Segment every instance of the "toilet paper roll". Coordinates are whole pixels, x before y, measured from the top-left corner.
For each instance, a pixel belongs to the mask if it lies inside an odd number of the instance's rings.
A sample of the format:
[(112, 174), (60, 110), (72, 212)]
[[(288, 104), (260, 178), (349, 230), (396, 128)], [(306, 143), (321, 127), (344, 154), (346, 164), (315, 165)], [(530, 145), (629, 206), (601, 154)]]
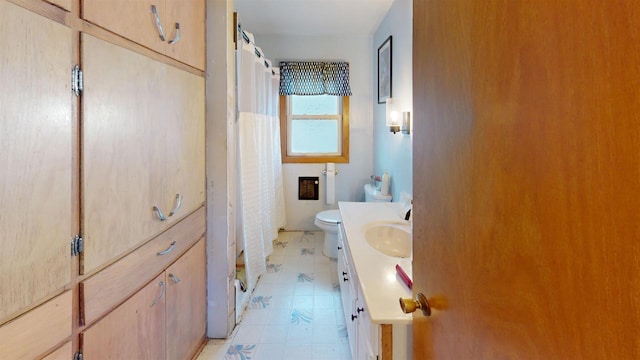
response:
[(326, 204), (331, 205), (335, 204), (335, 163), (327, 163), (326, 166)]

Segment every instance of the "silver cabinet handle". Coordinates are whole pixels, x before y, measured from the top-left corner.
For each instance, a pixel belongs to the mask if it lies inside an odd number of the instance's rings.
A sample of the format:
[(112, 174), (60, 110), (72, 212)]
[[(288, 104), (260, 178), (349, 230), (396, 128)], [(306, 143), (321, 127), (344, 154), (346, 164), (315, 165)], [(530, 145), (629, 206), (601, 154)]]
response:
[(160, 208), (157, 206), (153, 206), (153, 211), (155, 211), (156, 215), (157, 215), (159, 220), (162, 221), (166, 221), (167, 219)]
[(153, 14), (155, 18), (155, 22), (156, 26), (159, 36), (162, 41), (165, 41), (165, 34), (157, 9), (155, 5), (151, 5), (151, 11)]
[(180, 39), (180, 23), (175, 23), (175, 30), (176, 30), (174, 38), (169, 41), (169, 45), (170, 43), (172, 45), (177, 43)]
[(163, 251), (157, 253), (157, 255), (161, 256), (170, 253), (174, 249), (176, 245), (176, 241), (173, 241), (167, 249)]
[(170, 273), (169, 275), (168, 275), (171, 280), (175, 283), (179, 283), (180, 281), (180, 279), (175, 275)]
[(169, 215), (170, 217), (174, 215), (180, 208), (182, 203), (182, 197), (180, 194), (176, 194), (176, 197), (174, 203), (174, 208), (170, 211)]
[(165, 294), (166, 290), (166, 287), (165, 282), (161, 281), (159, 284), (159, 285), (161, 288), (161, 292), (159, 296), (154, 300), (150, 307), (152, 307), (156, 305), (161, 299)]

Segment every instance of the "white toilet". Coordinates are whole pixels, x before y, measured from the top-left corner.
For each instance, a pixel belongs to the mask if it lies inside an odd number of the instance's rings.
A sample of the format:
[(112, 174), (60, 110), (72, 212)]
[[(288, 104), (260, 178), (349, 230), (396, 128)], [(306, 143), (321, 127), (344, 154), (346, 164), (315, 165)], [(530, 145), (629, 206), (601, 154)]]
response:
[[(315, 218), (315, 225), (322, 229), (325, 234), (324, 239), (323, 254), (328, 257), (333, 258), (337, 258), (338, 230), (338, 224), (341, 220), (339, 210), (326, 210), (317, 214)], [(366, 184), (364, 187), (365, 195), (365, 202), (390, 202), (393, 197), (390, 195), (381, 195), (377, 190), (376, 192), (370, 184)]]

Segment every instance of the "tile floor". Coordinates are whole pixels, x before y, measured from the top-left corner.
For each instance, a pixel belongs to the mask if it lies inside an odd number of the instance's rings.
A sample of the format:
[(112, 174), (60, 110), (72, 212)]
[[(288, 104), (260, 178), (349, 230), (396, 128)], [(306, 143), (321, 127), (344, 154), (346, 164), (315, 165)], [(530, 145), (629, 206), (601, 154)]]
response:
[(247, 309), (230, 337), (222, 340), (212, 339), (208, 343), (196, 360), (289, 360), (350, 360), (351, 358), (341, 302), (338, 282), (336, 261), (322, 255), (324, 232), (281, 232), (274, 244), (274, 253), (267, 260), (267, 272), (260, 279)]

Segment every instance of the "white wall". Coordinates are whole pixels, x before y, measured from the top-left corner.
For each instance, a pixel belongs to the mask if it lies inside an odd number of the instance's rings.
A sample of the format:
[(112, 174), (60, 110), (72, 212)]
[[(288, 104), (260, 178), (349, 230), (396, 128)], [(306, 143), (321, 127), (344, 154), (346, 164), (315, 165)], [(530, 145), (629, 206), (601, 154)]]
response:
[[(373, 170), (373, 136), (371, 99), (374, 92), (371, 75), (373, 67), (371, 38), (366, 36), (309, 37), (286, 35), (256, 35), (256, 43), (275, 64), (285, 60), (323, 60), (346, 61), (350, 63), (350, 85), (353, 94), (350, 99), (350, 160), (348, 164), (336, 164), (339, 174), (336, 178), (336, 204), (329, 206), (325, 204), (325, 179), (321, 172), (325, 168), (325, 164), (284, 164), (284, 182), (287, 230), (319, 230), (313, 223), (315, 215), (322, 210), (337, 209), (337, 201), (364, 201), (363, 187)], [(300, 176), (320, 176), (320, 201), (298, 200), (298, 180)]]
[[(377, 88), (377, 49), (391, 34), (392, 38), (392, 95), (395, 105), (412, 112), (412, 38), (413, 12), (411, 0), (395, 0), (390, 9), (374, 34), (372, 56), (372, 85)], [(412, 195), (412, 136), (399, 133), (395, 134), (391, 133), (385, 125), (385, 104), (377, 104), (377, 89), (372, 93), (373, 109), (373, 171), (380, 175), (387, 169), (391, 177), (391, 192), (394, 201), (399, 201), (400, 193), (405, 192)]]
[(233, 0), (207, 0), (207, 42), (206, 105), (206, 125), (207, 227), (207, 338), (226, 338), (235, 327), (235, 290), (234, 286), (235, 270), (235, 218), (234, 214), (235, 172), (235, 140), (234, 136), (235, 104), (235, 66), (233, 46)]

